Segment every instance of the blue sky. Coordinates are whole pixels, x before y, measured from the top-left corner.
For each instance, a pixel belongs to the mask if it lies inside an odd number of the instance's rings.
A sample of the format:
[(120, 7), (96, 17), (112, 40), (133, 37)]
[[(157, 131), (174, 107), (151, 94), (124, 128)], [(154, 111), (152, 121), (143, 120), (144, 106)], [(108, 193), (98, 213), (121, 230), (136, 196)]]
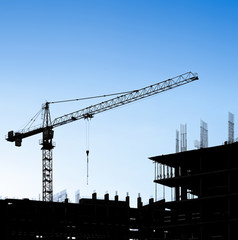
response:
[[(54, 193), (67, 189), (70, 199), (74, 202), (74, 192), (79, 189), (82, 196), (90, 196), (94, 190), (102, 197), (107, 191), (113, 198), (116, 190), (122, 199), (129, 193), (133, 200), (140, 193), (145, 203), (154, 195), (153, 166), (147, 157), (175, 152), (175, 132), (183, 123), (188, 125), (188, 149), (194, 149), (194, 141), (200, 138), (200, 119), (208, 123), (209, 146), (219, 145), (226, 141), (228, 136), (227, 123), (229, 111), (235, 114), (235, 137), (237, 137), (236, 124), (238, 83), (236, 74), (238, 59), (238, 33), (237, 29), (238, 17), (238, 1), (137, 1), (113, 1), (105, 0), (83, 1), (26, 1), (0, 0), (0, 61), (1, 107), (0, 130), (2, 136), (0, 140), (1, 161), (0, 176), (0, 196), (5, 197), (34, 198), (38, 199), (41, 192), (41, 153), (39, 143), (40, 135), (23, 140), (23, 146), (19, 149), (4, 139), (9, 130), (20, 130), (38, 112), (45, 101), (63, 100), (137, 89), (178, 75), (190, 71), (198, 73), (200, 80), (142, 101), (96, 115), (90, 123), (90, 160), (89, 185), (86, 184), (86, 124), (83, 120), (55, 129), (54, 172)], [(91, 104), (95, 101), (51, 105), (52, 118), (80, 109)]]

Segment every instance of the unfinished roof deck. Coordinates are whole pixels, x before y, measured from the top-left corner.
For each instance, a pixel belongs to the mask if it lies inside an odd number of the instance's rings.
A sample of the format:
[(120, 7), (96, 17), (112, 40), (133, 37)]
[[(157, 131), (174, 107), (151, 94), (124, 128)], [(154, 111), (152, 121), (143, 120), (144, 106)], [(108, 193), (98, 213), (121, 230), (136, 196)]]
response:
[[(151, 157), (149, 159), (162, 164), (172, 167), (182, 167), (187, 169), (191, 169), (198, 170), (202, 168), (206, 168), (217, 169), (226, 167), (229, 163), (228, 159), (229, 155), (238, 156), (238, 142), (207, 148), (202, 148), (194, 150), (170, 154)], [(233, 161), (231, 162), (232, 166), (238, 167), (238, 161), (235, 160), (233, 156)]]

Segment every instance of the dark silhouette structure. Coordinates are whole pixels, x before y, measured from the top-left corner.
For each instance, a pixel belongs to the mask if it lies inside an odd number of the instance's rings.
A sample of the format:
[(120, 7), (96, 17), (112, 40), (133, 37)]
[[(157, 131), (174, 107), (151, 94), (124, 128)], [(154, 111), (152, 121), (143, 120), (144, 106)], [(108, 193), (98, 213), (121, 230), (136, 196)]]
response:
[(225, 240), (238, 239), (238, 142), (231, 144), (224, 143), (225, 145), (208, 148), (201, 148), (201, 149), (154, 157), (150, 158), (157, 164), (157, 172), (155, 182), (169, 187), (175, 191), (175, 197), (174, 201), (162, 203), (165, 209), (163, 219), (157, 226), (160, 232), (164, 232), (167, 239), (192, 239), (209, 240), (207, 239)]
[(104, 199), (97, 199), (96, 193), (92, 194), (92, 199), (80, 199), (78, 203), (69, 203), (67, 199), (63, 203), (12, 199), (0, 200), (0, 239), (57, 239), (113, 239), (167, 240), (229, 240), (238, 239), (238, 142), (235, 143), (166, 155), (151, 157), (157, 166), (155, 182), (171, 188), (174, 192), (175, 198), (170, 201), (161, 200), (155, 202), (151, 198), (148, 205), (143, 205), (140, 196), (136, 208), (131, 208), (128, 195), (124, 201), (120, 201), (117, 194), (113, 200), (109, 200), (109, 195), (105, 194)]
[(129, 203), (129, 195), (125, 201), (119, 201), (117, 194), (114, 200), (109, 200), (109, 195), (106, 193), (103, 200), (96, 198), (96, 193), (94, 193), (91, 199), (81, 199), (78, 204), (68, 203), (67, 199), (62, 203), (54, 202), (32, 201), (27, 199), (23, 200), (10, 199), (0, 200), (0, 210), (1, 214), (0, 223), (0, 227), (1, 239), (25, 239), (29, 240), (36, 239), (106, 239), (116, 239), (120, 240), (137, 239), (162, 239), (158, 232), (155, 231), (157, 223), (163, 214), (164, 210), (160, 202), (154, 203), (152, 198), (148, 205), (143, 206), (140, 196), (138, 199), (138, 208), (130, 208)]

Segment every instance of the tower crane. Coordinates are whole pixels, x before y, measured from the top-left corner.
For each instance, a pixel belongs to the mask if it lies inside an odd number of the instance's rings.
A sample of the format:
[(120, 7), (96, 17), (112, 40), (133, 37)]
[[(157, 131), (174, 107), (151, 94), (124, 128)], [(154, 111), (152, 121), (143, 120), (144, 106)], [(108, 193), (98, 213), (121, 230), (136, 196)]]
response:
[(145, 98), (186, 84), (198, 80), (198, 75), (192, 72), (188, 72), (172, 78), (140, 89), (127, 92), (117, 96), (105, 101), (87, 107), (71, 113), (66, 114), (62, 116), (55, 118), (52, 122), (50, 114), (49, 106), (51, 102), (46, 102), (43, 106), (43, 121), (42, 125), (20, 130), (15, 132), (13, 131), (9, 131), (6, 140), (11, 142), (15, 142), (15, 146), (20, 147), (22, 143), (22, 139), (41, 133), (42, 133), (42, 140), (40, 141), (42, 153), (42, 197), (43, 201), (53, 201), (53, 173), (52, 175), (53, 167), (53, 160), (52, 153), (55, 146), (54, 141), (53, 143), (54, 128), (82, 119), (90, 119), (96, 114)]

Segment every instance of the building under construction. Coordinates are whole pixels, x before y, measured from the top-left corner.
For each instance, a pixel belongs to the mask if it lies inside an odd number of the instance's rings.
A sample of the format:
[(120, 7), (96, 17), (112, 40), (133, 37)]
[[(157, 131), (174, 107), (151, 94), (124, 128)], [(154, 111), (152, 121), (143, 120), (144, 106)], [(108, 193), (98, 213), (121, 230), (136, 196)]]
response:
[(170, 188), (174, 193), (175, 198), (170, 201), (154, 201), (150, 199), (149, 205), (143, 205), (139, 196), (137, 207), (131, 209), (128, 195), (124, 201), (119, 200), (117, 194), (112, 201), (107, 193), (103, 199), (97, 199), (96, 193), (92, 194), (92, 199), (80, 199), (79, 203), (69, 203), (67, 199), (63, 202), (48, 202), (10, 199), (0, 200), (0, 210), (1, 214), (0, 223), (1, 239), (108, 239), (127, 239), (168, 240), (193, 239), (206, 240), (210, 239), (225, 240), (238, 239), (238, 142), (213, 147), (181, 152), (173, 154), (152, 157), (150, 158), (156, 165), (155, 183), (161, 184)]
[(163, 239), (198, 239), (205, 240), (210, 239), (223, 240), (238, 239), (238, 170), (238, 142), (209, 148), (203, 148), (196, 150), (182, 152), (173, 154), (158, 156), (150, 158), (157, 164), (157, 172), (155, 182), (174, 189), (175, 195), (174, 201), (167, 202), (163, 203), (165, 210), (162, 221), (158, 223), (157, 228), (159, 232), (164, 232), (166, 237)]

